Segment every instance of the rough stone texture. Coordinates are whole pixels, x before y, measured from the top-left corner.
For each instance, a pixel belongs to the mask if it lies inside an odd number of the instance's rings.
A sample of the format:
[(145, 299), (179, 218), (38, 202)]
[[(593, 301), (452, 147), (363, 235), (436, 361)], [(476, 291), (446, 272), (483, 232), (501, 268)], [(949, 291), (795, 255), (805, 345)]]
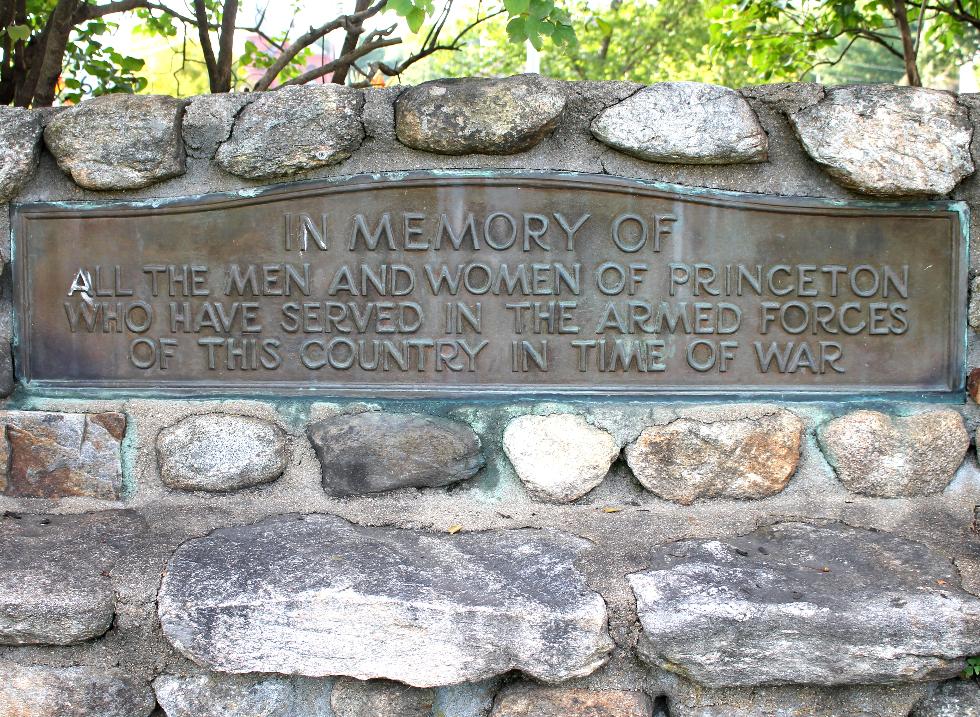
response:
[(555, 128), (565, 108), (566, 98), (558, 85), (533, 73), (500, 79), (470, 78), (436, 80), (413, 87), (400, 95), (396, 103), (396, 130), (398, 139), (404, 144), (415, 149), (449, 155), (458, 155), (472, 153), (506, 155), (525, 151), (534, 147)]
[(531, 415), (520, 416), (509, 423), (503, 435), (503, 448), (528, 491), (537, 499), (557, 503), (568, 503), (580, 498), (600, 484), (619, 453), (619, 447), (609, 433), (590, 424), (582, 417), (572, 414), (553, 414), (545, 416)]
[(592, 134), (601, 142), (627, 154), (649, 161), (688, 164), (724, 164), (766, 161), (768, 149), (767, 137), (754, 112), (742, 96), (730, 88), (694, 82), (660, 82), (645, 88), (603, 111), (592, 124)]
[(189, 157), (211, 159), (220, 145), (229, 138), (236, 116), (252, 97), (245, 93), (226, 93), (197, 96), (193, 98), (187, 108), (183, 118), (182, 131), (186, 151)]
[(920, 496), (942, 491), (950, 482), (964, 459), (970, 440), (961, 415), (952, 409), (942, 409), (901, 417), (892, 417), (878, 411), (862, 410), (852, 412), (828, 422), (818, 432), (820, 444), (828, 461), (835, 470), (840, 481), (850, 490), (862, 494), (881, 497)]
[(186, 418), (160, 432), (156, 441), (161, 478), (169, 487), (187, 490), (229, 491), (270, 482), (278, 478), (285, 468), (287, 460), (286, 433), (272, 422), (250, 417), (218, 414), (206, 414)]
[(99, 668), (79, 667), (54, 668), (39, 666), (24, 666), (0, 660), (0, 715), (7, 717), (147, 717), (154, 708), (154, 698), (149, 686), (120, 673)]
[(10, 341), (6, 339), (0, 339), (0, 398), (9, 396), (14, 391), (14, 371), (12, 351)]
[(229, 173), (246, 178), (268, 178), (293, 174), (338, 163), (347, 158), (359, 147), (364, 137), (361, 115), (364, 96), (356, 89), (330, 84), (311, 84), (302, 86), (291, 86), (262, 94), (248, 104), (237, 117), (230, 138), (219, 147), (215, 156), (216, 162)]
[(756, 100), (781, 112), (797, 112), (818, 102), (825, 96), (824, 86), (818, 83), (810, 82), (787, 82), (744, 86), (737, 91), (749, 100)]
[(4, 107), (0, 109), (0, 200), (6, 201), (16, 195), (20, 190), (33, 176), (37, 166), (40, 150), (40, 141), (43, 128), (40, 114), (23, 108)]
[(128, 550), (133, 540), (144, 528), (142, 521), (130, 511), (107, 511), (76, 516), (22, 516), (9, 513), (0, 518), (0, 645), (48, 644), (67, 645), (95, 638), (106, 632), (111, 626), (115, 609), (115, 595), (110, 578), (110, 572), (117, 558)]
[(970, 290), (970, 297), (968, 311), (968, 324), (976, 331), (980, 331), (980, 276), (972, 278)]
[(433, 717), (489, 717), (494, 699), (504, 678), (496, 677), (476, 683), (466, 683), (441, 687), (436, 690), (435, 701), (433, 709)]
[(387, 528), (358, 527), (332, 515), (278, 516), (251, 526), (223, 529), (181, 545), (170, 561), (159, 595), (159, 613), (165, 635), (178, 650), (198, 663), (223, 672), (263, 671), (313, 676), (346, 675), (360, 679), (387, 678), (421, 687), (476, 681), (517, 668), (542, 681), (552, 682), (589, 674), (602, 664), (613, 646), (607, 634), (604, 600), (589, 590), (572, 564), (585, 542), (562, 534), (531, 531), (494, 531), (448, 535)]
[(516, 684), (506, 688), (497, 696), (491, 717), (650, 717), (653, 707), (648, 697), (641, 692), (608, 690), (593, 690), (570, 688), (542, 688), (534, 685)]
[(797, 468), (804, 425), (796, 415), (783, 409), (760, 407), (755, 415), (729, 420), (720, 417), (712, 419), (679, 418), (665, 425), (647, 427), (626, 450), (626, 459), (635, 476), (645, 488), (663, 498), (687, 505), (700, 498), (725, 498), (754, 499), (773, 495), (783, 490)]
[(954, 95), (935, 90), (887, 85), (853, 85), (826, 89), (825, 99), (789, 116), (807, 153), (843, 185), (868, 194), (887, 196), (945, 195), (975, 170), (970, 151), (972, 129), (966, 108), (958, 104)]
[(330, 705), (336, 717), (377, 717), (381, 715), (388, 717), (429, 717), (432, 711), (435, 695), (432, 689), (419, 689), (386, 680), (361, 681), (348, 678), (340, 678), (336, 683), (330, 696)]
[(930, 690), (930, 683), (898, 685), (866, 685), (831, 687), (796, 685), (768, 687), (715, 689), (705, 688), (668, 673), (659, 673), (650, 687), (668, 695), (669, 717), (908, 717), (910, 709)]
[(183, 174), (185, 170), (185, 155), (181, 132), (181, 121), (186, 101), (166, 96), (111, 94), (89, 100), (53, 116), (44, 129), (44, 141), (61, 168), (80, 186), (94, 190), (137, 189)]
[(980, 717), (980, 683), (975, 679), (966, 679), (958, 678), (941, 684), (911, 712), (910, 717)]
[(308, 426), (308, 434), (322, 465), (322, 481), (324, 489), (330, 495), (341, 496), (383, 492), (406, 487), (439, 487), (470, 478), (484, 465), (479, 438), (468, 425), (446, 419), (419, 414), (372, 412), (333, 416)]
[(823, 526), (786, 523), (759, 529), (743, 537), (727, 540), (685, 541), (652, 551), (650, 570), (629, 575), (643, 632), (637, 649), (642, 660), (711, 687), (771, 685), (799, 682), (818, 685), (889, 684), (949, 677), (961, 670), (963, 657), (980, 652), (980, 600), (962, 590), (955, 570), (946, 558), (923, 545), (890, 534), (834, 524)]
[(120, 459), (120, 445), (125, 433), (126, 417), (120, 413), (75, 414), (27, 411), (0, 411), (0, 425), (4, 426), (5, 440), (0, 443), (0, 491), (7, 495), (21, 497), (61, 498), (72, 496), (85, 496), (108, 500), (119, 500), (122, 488), (122, 471)]
[(332, 681), (301, 678), (285, 678), (270, 676), (202, 674), (187, 676), (163, 675), (152, 682), (157, 701), (168, 717), (324, 717), (328, 714)]

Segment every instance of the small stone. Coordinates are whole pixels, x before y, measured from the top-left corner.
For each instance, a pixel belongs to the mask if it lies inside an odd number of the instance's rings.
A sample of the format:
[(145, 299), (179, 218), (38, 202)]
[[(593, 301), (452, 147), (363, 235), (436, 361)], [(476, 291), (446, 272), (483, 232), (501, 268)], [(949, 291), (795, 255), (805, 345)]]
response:
[(145, 528), (143, 521), (130, 511), (105, 511), (80, 515), (6, 515), (0, 519), (0, 645), (69, 645), (99, 637), (111, 627), (115, 611), (115, 595), (110, 578), (110, 572), (117, 558), (131, 548), (132, 542)]
[(213, 158), (218, 147), (230, 137), (235, 118), (247, 102), (254, 97), (245, 93), (224, 93), (197, 96), (193, 97), (185, 112), (182, 125), (182, 134), (187, 154), (191, 157), (209, 159)]
[(122, 491), (121, 442), (125, 433), (126, 417), (122, 413), (73, 414), (33, 411), (0, 411), (0, 423), (4, 428), (6, 440), (0, 442), (0, 488), (5, 495), (57, 499), (73, 496), (84, 496), (107, 500), (119, 500)]
[(970, 290), (970, 296), (968, 308), (968, 324), (976, 331), (980, 331), (980, 275), (972, 279)]
[(529, 150), (541, 142), (557, 125), (565, 109), (566, 99), (558, 85), (537, 75), (525, 74), (499, 79), (477, 78), (440, 79), (415, 86), (400, 95), (395, 105), (397, 138), (404, 144), (415, 149), (449, 155), (478, 154), (507, 155)]
[(910, 717), (980, 717), (980, 684), (974, 679), (957, 678), (940, 684), (937, 688), (912, 711)]
[(350, 156), (360, 145), (364, 137), (361, 114), (364, 101), (361, 92), (353, 88), (332, 84), (310, 84), (301, 86), (290, 86), (262, 93), (242, 110), (235, 121), (230, 138), (218, 148), (214, 159), (227, 172), (241, 177), (261, 179), (288, 175), (339, 163)]
[(758, 499), (777, 494), (785, 488), (798, 465), (804, 424), (795, 414), (783, 409), (761, 406), (740, 407), (745, 416), (728, 419), (720, 417), (732, 411), (719, 408), (704, 418), (679, 418), (665, 425), (647, 427), (625, 451), (627, 462), (641, 485), (661, 497), (687, 506), (700, 498)]
[(419, 688), (482, 680), (517, 669), (547, 683), (588, 675), (604, 663), (613, 645), (606, 631), (606, 608), (601, 597), (589, 589), (574, 563), (587, 542), (560, 533), (531, 530), (498, 530), (450, 535), (393, 528), (359, 527), (331, 515), (273, 517), (254, 525), (225, 528), (182, 544), (171, 558), (159, 592), (159, 614), (165, 636), (184, 656), (210, 669), (231, 673), (256, 672), (396, 680)]
[(14, 371), (12, 351), (10, 341), (6, 339), (0, 339), (0, 398), (4, 398), (8, 396), (13, 392), (15, 385)]
[(504, 678), (500, 677), (496, 677), (474, 683), (470, 682), (441, 687), (436, 690), (433, 712), (436, 717), (489, 717), (495, 697)]
[(926, 546), (888, 533), (831, 524), (822, 526), (787, 523), (764, 527), (737, 539), (684, 541), (653, 550), (650, 569), (629, 576), (643, 630), (637, 650), (642, 661), (712, 688), (803, 683), (814, 685), (898, 684), (950, 677), (961, 671), (964, 657), (980, 653), (980, 599), (964, 591), (951, 561)]
[(147, 717), (152, 711), (155, 704), (152, 692), (148, 685), (120, 673), (99, 668), (24, 666), (0, 660), (0, 715), (7, 717)]
[(825, 424), (818, 433), (820, 444), (827, 459), (846, 488), (854, 492), (877, 497), (913, 497), (941, 492), (951, 482), (969, 447), (970, 439), (960, 414), (950, 409), (940, 409), (902, 417), (892, 417), (878, 411), (860, 410), (849, 413)]
[(41, 136), (43, 128), (40, 113), (26, 109), (11, 107), (0, 107), (0, 200), (6, 201), (15, 196), (34, 175), (40, 154)]
[(324, 679), (286, 678), (272, 676), (203, 674), (187, 676), (163, 675), (153, 682), (157, 701), (168, 717), (322, 717), (329, 714), (329, 702), (333, 681)]
[(558, 503), (569, 503), (583, 496), (600, 484), (619, 454), (619, 447), (609, 433), (590, 424), (582, 417), (571, 414), (553, 414), (545, 416), (525, 415), (511, 421), (504, 432), (503, 448), (520, 478), (532, 496), (540, 500)]
[(256, 418), (222, 414), (205, 414), (188, 417), (161, 431), (157, 438), (156, 445), (162, 481), (169, 487), (186, 490), (229, 491), (271, 482), (281, 476), (287, 464), (286, 433), (272, 422)]
[(747, 101), (736, 91), (725, 87), (694, 82), (661, 82), (649, 86), (603, 111), (592, 124), (591, 131), (598, 140), (622, 152), (648, 161), (683, 164), (722, 164), (764, 162), (769, 157), (767, 136)]
[(137, 189), (183, 174), (185, 170), (185, 156), (181, 133), (181, 121), (186, 101), (167, 96), (111, 94), (85, 101), (52, 117), (43, 131), (45, 142), (61, 168), (80, 186), (93, 190)]
[(854, 85), (828, 88), (823, 100), (788, 116), (807, 153), (843, 185), (868, 194), (900, 197), (948, 194), (964, 178), (975, 171), (969, 148), (973, 131), (966, 108), (958, 104), (954, 95), (936, 90), (883, 84), (879, 85)]
[(927, 682), (895, 685), (862, 685), (827, 687), (804, 685), (789, 685), (766, 687), (708, 689), (677, 677), (666, 679), (662, 675), (657, 686), (669, 696), (669, 717), (804, 717), (908, 717), (910, 709), (930, 690)]
[(496, 700), (491, 717), (649, 717), (653, 708), (650, 699), (642, 692), (610, 690), (592, 690), (569, 688), (547, 688), (520, 683), (506, 687)]
[(432, 711), (434, 699), (434, 689), (419, 689), (386, 680), (361, 681), (348, 678), (340, 678), (335, 684), (330, 700), (330, 705), (336, 717), (425, 717), (429, 717)]
[(442, 418), (424, 415), (380, 412), (367, 412), (358, 414), (333, 416), (308, 426), (308, 434), (321, 463), (323, 488), (330, 495), (343, 496), (382, 492), (408, 487), (439, 487), (470, 478), (478, 472), (485, 462), (480, 449), (480, 440), (468, 425)]

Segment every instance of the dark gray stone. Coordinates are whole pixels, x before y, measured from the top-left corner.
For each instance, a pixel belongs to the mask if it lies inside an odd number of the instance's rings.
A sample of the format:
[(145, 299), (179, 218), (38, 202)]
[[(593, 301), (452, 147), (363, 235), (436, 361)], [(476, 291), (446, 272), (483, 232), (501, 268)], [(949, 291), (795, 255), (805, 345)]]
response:
[(329, 495), (342, 496), (382, 492), (407, 487), (439, 487), (470, 478), (484, 465), (479, 439), (468, 425), (442, 418), (424, 415), (380, 412), (368, 412), (358, 414), (333, 416), (308, 426), (308, 433), (321, 463), (323, 488)]
[(649, 570), (629, 575), (643, 632), (637, 649), (643, 660), (709, 687), (749, 686), (800, 683), (819, 685), (886, 684), (946, 678), (960, 671), (964, 656), (980, 653), (980, 600), (961, 589), (956, 571), (946, 558), (923, 545), (890, 534), (834, 524), (823, 526), (787, 523), (759, 529), (739, 539), (684, 541), (653, 551)]
[(910, 717), (980, 717), (980, 683), (975, 679), (956, 678), (941, 684), (912, 711)]
[(148, 717), (156, 704), (148, 684), (115, 671), (89, 667), (64, 667), (24, 666), (0, 660), (0, 715), (7, 717)]
[(329, 704), (333, 681), (328, 679), (286, 678), (262, 675), (222, 675), (210, 673), (189, 676), (163, 675), (154, 680), (153, 685), (157, 701), (168, 717), (323, 717), (330, 715)]
[(330, 705), (336, 717), (421, 717), (431, 717), (436, 692), (431, 688), (423, 689), (415, 688), (387, 680), (376, 680), (364, 681), (341, 677), (336, 683), (331, 694)]
[(99, 637), (109, 629), (113, 620), (116, 599), (109, 574), (117, 558), (129, 549), (135, 538), (145, 529), (142, 520), (131, 511), (107, 511), (80, 515), (23, 515), (7, 514), (0, 518), (0, 645), (46, 644), (51, 645), (67, 645)]
[(166, 96), (110, 94), (85, 101), (52, 117), (44, 129), (45, 143), (63, 170), (79, 185), (88, 189), (103, 190), (141, 188), (185, 173), (185, 155), (181, 132), (181, 121), (186, 101)]
[(449, 155), (459, 155), (472, 153), (506, 155), (522, 152), (535, 146), (556, 127), (564, 111), (566, 98), (558, 85), (537, 75), (526, 74), (499, 79), (475, 78), (443, 79), (427, 82), (412, 88), (400, 95), (396, 103), (396, 134), (402, 143), (415, 149)]
[(724, 164), (766, 161), (768, 149), (767, 136), (753, 110), (742, 96), (730, 88), (694, 82), (660, 82), (645, 88), (603, 111), (592, 124), (591, 133), (601, 142), (627, 154), (649, 161), (685, 164)]
[(186, 490), (229, 491), (271, 482), (281, 476), (287, 464), (286, 433), (270, 421), (251, 417), (222, 414), (204, 414), (188, 417), (161, 431), (157, 438), (156, 445), (162, 481), (169, 487)]
[(14, 372), (13, 358), (11, 345), (9, 340), (5, 339), (0, 339), (0, 398), (4, 398), (8, 396), (13, 392), (15, 383)]
[(235, 118), (247, 102), (254, 99), (254, 95), (243, 93), (228, 93), (197, 96), (191, 99), (183, 118), (182, 129), (183, 138), (187, 154), (191, 157), (209, 159), (213, 158), (218, 147), (230, 137)]
[(225, 171), (241, 177), (261, 179), (288, 175), (338, 163), (349, 157), (360, 145), (364, 137), (361, 115), (364, 100), (360, 91), (345, 86), (312, 84), (301, 86), (291, 86), (263, 93), (247, 104), (237, 117), (230, 138), (219, 147), (214, 158)]
[(517, 668), (542, 681), (554, 682), (591, 673), (605, 662), (613, 644), (607, 635), (605, 602), (588, 588), (573, 564), (586, 542), (563, 534), (529, 530), (495, 531), (449, 535), (390, 528), (358, 527), (332, 515), (278, 516), (254, 525), (223, 529), (183, 544), (171, 558), (159, 592), (158, 608), (164, 634), (183, 655), (213, 670), (236, 673), (256, 671), (313, 676), (345, 675), (361, 679), (390, 678), (419, 688), (476, 681)]
[(20, 190), (33, 176), (37, 166), (40, 151), (42, 128), (42, 120), (39, 112), (13, 107), (0, 107), (0, 201), (5, 201), (16, 195)]
[(808, 154), (843, 185), (873, 195), (904, 197), (948, 194), (963, 179), (975, 171), (969, 148), (973, 131), (966, 108), (960, 105), (953, 94), (936, 90), (884, 85), (853, 85), (829, 88), (822, 100), (790, 115), (791, 122)]

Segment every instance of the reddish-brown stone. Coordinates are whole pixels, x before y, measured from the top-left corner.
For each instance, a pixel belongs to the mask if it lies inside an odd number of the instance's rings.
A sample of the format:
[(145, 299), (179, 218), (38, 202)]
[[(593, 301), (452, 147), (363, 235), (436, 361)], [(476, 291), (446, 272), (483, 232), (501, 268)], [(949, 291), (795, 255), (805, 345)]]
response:
[(126, 419), (124, 414), (111, 412), (91, 415), (24, 411), (0, 412), (0, 423), (3, 427), (5, 440), (0, 443), (0, 487), (4, 494), (18, 497), (59, 498), (74, 496), (85, 496), (108, 500), (119, 500), (122, 486), (120, 443), (125, 431)]
[(506, 688), (497, 699), (490, 717), (650, 717), (653, 705), (644, 693), (631, 691), (601, 690), (597, 691), (569, 688), (546, 688), (522, 684)]

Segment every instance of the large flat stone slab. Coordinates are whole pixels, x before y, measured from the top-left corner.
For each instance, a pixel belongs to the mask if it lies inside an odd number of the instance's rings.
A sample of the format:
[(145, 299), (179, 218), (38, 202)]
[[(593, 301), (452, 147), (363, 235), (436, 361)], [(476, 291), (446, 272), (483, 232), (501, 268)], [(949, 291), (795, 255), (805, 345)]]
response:
[(0, 446), (0, 492), (14, 497), (59, 498), (81, 496), (118, 501), (122, 491), (121, 442), (125, 435), (126, 417), (121, 413), (76, 414), (36, 411), (0, 411), (0, 427), (4, 431)]
[(129, 548), (144, 528), (143, 520), (130, 511), (107, 511), (80, 515), (24, 515), (8, 514), (0, 518), (0, 645), (67, 645), (99, 637), (109, 629), (114, 618), (116, 597), (110, 579), (110, 572), (118, 556)]
[(646, 663), (670, 670), (711, 688), (801, 683), (818, 685), (887, 684), (951, 677), (961, 670), (963, 657), (980, 653), (980, 599), (962, 590), (957, 572), (946, 558), (923, 545), (886, 533), (832, 524), (826, 526), (786, 523), (760, 529), (739, 539), (682, 541), (653, 551), (650, 569), (629, 576), (643, 632), (637, 650)]
[(602, 598), (588, 588), (573, 563), (586, 542), (563, 534), (530, 530), (494, 531), (448, 535), (389, 528), (360, 527), (329, 515), (275, 517), (254, 525), (223, 529), (183, 544), (172, 557), (162, 583), (158, 605), (164, 634), (182, 654), (213, 670), (235, 673), (262, 672), (319, 676), (344, 675), (362, 679), (387, 678), (423, 688), (479, 680), (516, 669), (549, 683), (589, 674), (604, 663), (613, 644), (606, 632), (606, 609)]
[(953, 94), (936, 90), (890, 85), (853, 85), (829, 88), (822, 100), (790, 115), (790, 120), (808, 154), (842, 184), (867, 194), (898, 197), (948, 194), (963, 179), (975, 171), (970, 149), (972, 130), (967, 109), (959, 104)]

